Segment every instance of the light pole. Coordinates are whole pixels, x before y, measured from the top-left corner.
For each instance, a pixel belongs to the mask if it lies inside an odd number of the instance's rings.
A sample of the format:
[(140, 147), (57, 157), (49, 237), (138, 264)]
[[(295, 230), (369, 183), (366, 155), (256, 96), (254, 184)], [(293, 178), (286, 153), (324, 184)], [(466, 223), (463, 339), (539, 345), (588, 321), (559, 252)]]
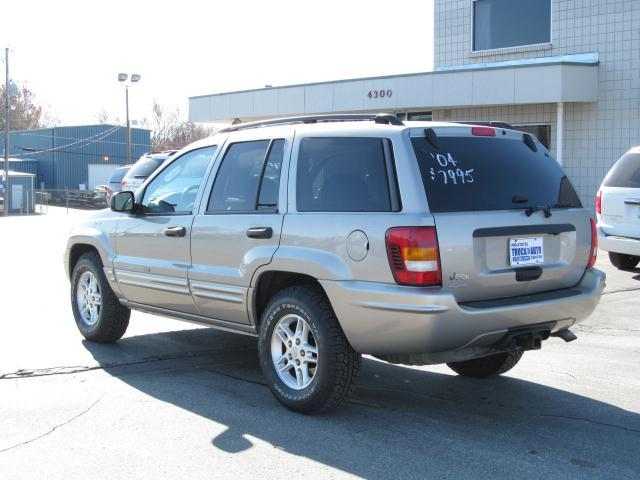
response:
[(3, 196), (3, 208), (4, 216), (9, 216), (9, 197), (10, 193), (9, 184), (9, 144), (10, 122), (10, 110), (14, 110), (17, 106), (18, 91), (16, 85), (9, 80), (9, 48), (5, 48), (5, 127), (4, 150), (4, 180), (3, 185), (4, 189)]
[(127, 156), (128, 164), (132, 163), (131, 162), (131, 130), (129, 112), (129, 100), (128, 89), (133, 83), (137, 83), (141, 77), (139, 74), (131, 74), (130, 82), (127, 82), (128, 77), (129, 77), (127, 73), (118, 73), (118, 80), (125, 88), (126, 110), (127, 134)]

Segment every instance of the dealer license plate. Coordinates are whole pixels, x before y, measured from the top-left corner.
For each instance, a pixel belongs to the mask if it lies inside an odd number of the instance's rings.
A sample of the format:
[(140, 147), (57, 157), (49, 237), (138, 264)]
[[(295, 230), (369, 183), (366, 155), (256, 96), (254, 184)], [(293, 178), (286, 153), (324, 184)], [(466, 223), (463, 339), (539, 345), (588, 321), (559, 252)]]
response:
[(542, 264), (544, 263), (543, 237), (529, 237), (527, 238), (511, 238), (509, 242), (509, 250), (510, 264), (512, 267)]

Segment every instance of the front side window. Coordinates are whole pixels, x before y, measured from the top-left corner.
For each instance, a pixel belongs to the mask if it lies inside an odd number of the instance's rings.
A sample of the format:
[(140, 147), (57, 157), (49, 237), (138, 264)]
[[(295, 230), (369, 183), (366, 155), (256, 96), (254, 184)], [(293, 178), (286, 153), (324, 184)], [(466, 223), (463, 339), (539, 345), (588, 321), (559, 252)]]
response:
[(246, 212), (258, 210), (277, 210), (280, 175), (284, 150), (284, 139), (264, 140), (235, 143), (228, 147), (216, 177), (207, 208), (207, 212)]
[(145, 190), (142, 202), (142, 208), (144, 213), (180, 214), (191, 213), (194, 208), (195, 199), (206, 169), (217, 147), (212, 146), (188, 152), (175, 160), (156, 177), (151, 182)]
[(297, 210), (301, 212), (385, 212), (393, 210), (389, 186), (389, 161), (385, 157), (384, 138), (322, 138), (305, 138), (301, 142), (297, 166)]
[(473, 51), (478, 51), (550, 43), (551, 39), (551, 0), (476, 0), (472, 2), (473, 14)]

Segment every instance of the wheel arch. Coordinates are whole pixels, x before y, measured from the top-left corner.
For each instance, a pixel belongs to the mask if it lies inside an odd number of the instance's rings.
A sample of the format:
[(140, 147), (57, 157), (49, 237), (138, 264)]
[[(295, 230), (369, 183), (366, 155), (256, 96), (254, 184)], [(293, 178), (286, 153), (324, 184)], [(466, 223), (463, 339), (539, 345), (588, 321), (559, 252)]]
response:
[(99, 257), (100, 255), (98, 249), (93, 245), (86, 243), (76, 243), (71, 246), (69, 250), (67, 272), (69, 279), (73, 275), (73, 271), (77, 262), (82, 255), (86, 253), (93, 252), (97, 253)]
[(89, 251), (95, 251), (101, 259), (103, 266), (110, 266), (109, 260), (114, 257), (113, 247), (109, 240), (109, 234), (92, 227), (75, 227), (68, 239), (64, 258), (65, 262), (65, 268), (68, 278), (71, 278), (76, 262), (81, 255)]
[(257, 329), (258, 328), (262, 314), (268, 303), (270, 298), (279, 291), (291, 286), (300, 285), (317, 287), (325, 296), (330, 303), (326, 292), (316, 277), (304, 273), (278, 270), (271, 270), (262, 272), (256, 276), (255, 285), (253, 288), (253, 295), (249, 305), (250, 310), (249, 315)]

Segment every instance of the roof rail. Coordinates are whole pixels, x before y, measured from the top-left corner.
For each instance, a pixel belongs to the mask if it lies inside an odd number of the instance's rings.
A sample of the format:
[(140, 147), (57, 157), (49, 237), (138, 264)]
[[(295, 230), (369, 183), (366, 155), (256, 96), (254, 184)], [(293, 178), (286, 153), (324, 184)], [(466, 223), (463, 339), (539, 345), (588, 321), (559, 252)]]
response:
[(472, 125), (485, 126), (500, 128), (507, 129), (515, 130), (517, 129), (510, 124), (505, 122), (499, 121), (452, 121), (451, 123)]
[(289, 117), (237, 124), (220, 130), (215, 133), (224, 133), (237, 131), (247, 129), (269, 126), (285, 125), (299, 123), (304, 123), (309, 124), (313, 123), (339, 121), (350, 121), (354, 120), (367, 121), (373, 121), (379, 124), (385, 124), (398, 126), (402, 126), (405, 124), (393, 114), (382, 113), (376, 114), (338, 114), (316, 115)]

